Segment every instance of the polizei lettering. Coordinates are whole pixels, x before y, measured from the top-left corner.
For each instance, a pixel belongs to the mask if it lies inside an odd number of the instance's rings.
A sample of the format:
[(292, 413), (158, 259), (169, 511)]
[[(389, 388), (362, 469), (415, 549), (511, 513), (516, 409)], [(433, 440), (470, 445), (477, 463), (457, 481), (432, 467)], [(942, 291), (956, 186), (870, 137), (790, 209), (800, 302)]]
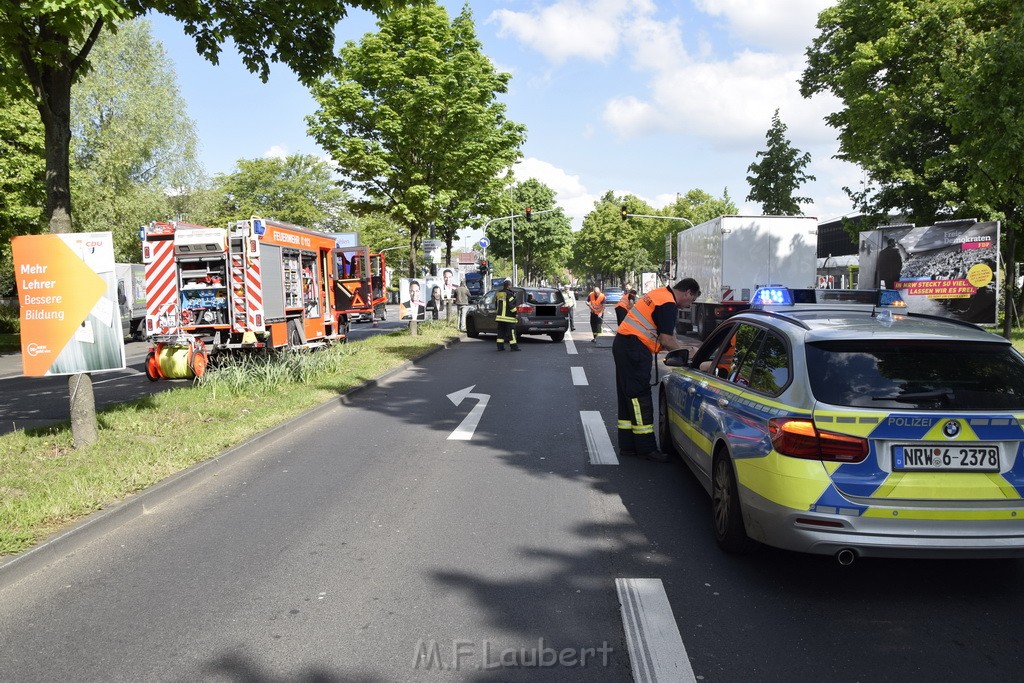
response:
[(887, 420), (887, 425), (897, 427), (930, 427), (934, 424), (935, 420), (931, 418), (915, 417), (889, 417)]

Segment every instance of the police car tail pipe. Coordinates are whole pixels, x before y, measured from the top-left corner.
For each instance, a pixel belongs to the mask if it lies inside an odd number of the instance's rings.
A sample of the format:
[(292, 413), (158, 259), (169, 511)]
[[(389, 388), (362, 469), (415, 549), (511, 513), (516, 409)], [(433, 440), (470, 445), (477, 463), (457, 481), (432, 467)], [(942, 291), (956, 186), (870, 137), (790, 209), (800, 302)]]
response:
[(850, 566), (857, 559), (858, 555), (856, 551), (850, 548), (843, 548), (836, 552), (835, 557), (838, 563), (843, 566)]

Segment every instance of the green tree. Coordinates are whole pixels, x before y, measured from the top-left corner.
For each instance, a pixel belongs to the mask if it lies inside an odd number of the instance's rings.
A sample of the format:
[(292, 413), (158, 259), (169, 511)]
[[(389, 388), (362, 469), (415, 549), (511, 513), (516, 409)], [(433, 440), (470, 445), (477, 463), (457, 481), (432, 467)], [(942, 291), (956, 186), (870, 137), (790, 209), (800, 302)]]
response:
[(531, 208), (533, 215), (531, 221), (526, 221), (524, 217), (493, 222), (488, 228), (487, 235), (491, 241), (488, 255), (511, 259), (512, 253), (511, 239), (513, 225), (515, 233), (515, 264), (521, 268), (520, 282), (538, 283), (542, 278), (552, 279), (565, 270), (571, 253), (572, 237), (571, 221), (556, 207), (554, 190), (532, 177), (512, 187), (512, 203), (514, 207), (508, 215), (523, 216), (525, 208)]
[[(826, 120), (839, 131), (840, 157), (864, 167), (871, 184), (858, 192), (846, 189), (862, 212), (878, 215), (894, 210), (920, 225), (955, 216), (1006, 220), (1009, 228), (1003, 232), (1010, 264), (1016, 259), (1021, 199), (1019, 191), (1024, 133), (1024, 118), (1019, 114), (1022, 91), (1022, 7), (1016, 0), (842, 0), (819, 15), (819, 35), (808, 50), (808, 65), (801, 79), (801, 92), (807, 97), (826, 91), (837, 96), (844, 106)], [(1006, 287), (1013, 293), (1013, 278), (1005, 278)], [(1009, 334), (1009, 314), (1004, 319), (1004, 334)], [(1009, 307), (1014, 297), (1008, 295), (1003, 302)]]
[(102, 34), (91, 53), (92, 68), (76, 85), (72, 93), (71, 184), (77, 230), (112, 232), (117, 259), (136, 262), (140, 258), (139, 225), (170, 216), (169, 194), (185, 197), (203, 181), (197, 158), (194, 124), (186, 115), (187, 105), (178, 90), (174, 68), (160, 44), (152, 38), (149, 22), (141, 19), (120, 24), (116, 32)]
[[(305, 84), (323, 75), (332, 58), (335, 25), (345, 16), (348, 5), (379, 12), (392, 6), (391, 0), (352, 0), (346, 4), (335, 0), (312, 0), (300, 3), (284, 3), (277, 0), (253, 0), (243, 3), (213, 3), (172, 0), (25, 0), (0, 4), (0, 67), (0, 91), (22, 90), (26, 80), (43, 123), (46, 161), (46, 195), (44, 219), (52, 233), (71, 232), (72, 216), (69, 165), (72, 85), (88, 70), (90, 52), (104, 30), (113, 28), (116, 23), (157, 10), (184, 22), (186, 32), (195, 38), (198, 52), (216, 64), (223, 42), (231, 37), (249, 71), (256, 71), (265, 82), (271, 61), (280, 61), (290, 66)], [(78, 388), (70, 408), (75, 446), (91, 444), (96, 438), (96, 420), (92, 388), (87, 376), (75, 375), (70, 379)], [(290, 36), (290, 40), (265, 40), (264, 36)], [(15, 61), (21, 68), (5, 68)]]
[(745, 201), (760, 202), (764, 215), (802, 215), (799, 203), (813, 203), (811, 198), (793, 196), (799, 187), (806, 182), (815, 180), (815, 176), (806, 174), (803, 170), (810, 162), (811, 158), (809, 153), (800, 154), (799, 150), (793, 148), (786, 135), (787, 126), (782, 122), (777, 108), (773, 115), (771, 125), (766, 135), (767, 149), (755, 154), (761, 161), (751, 163), (747, 170), (751, 174), (746, 179), (752, 189)]
[(589, 277), (603, 281), (611, 280), (618, 284), (625, 284), (631, 273), (656, 270), (664, 250), (663, 245), (656, 251), (652, 252), (652, 246), (657, 239), (653, 236), (662, 229), (657, 219), (632, 217), (622, 221), (621, 208), (625, 206), (629, 214), (655, 216), (654, 208), (633, 195), (621, 197), (608, 190), (595, 204), (595, 209), (584, 217), (582, 230), (576, 233), (573, 248), (572, 265), (574, 273), (586, 273)]
[(236, 162), (234, 173), (216, 176), (213, 182), (215, 190), (221, 197), (215, 224), (261, 216), (288, 222), (312, 229), (334, 232), (354, 231), (350, 216), (345, 210), (347, 196), (333, 178), (333, 172), (328, 164), (314, 155), (296, 155), (280, 158), (242, 159)]
[(0, 246), (9, 251), (10, 238), (19, 235), (37, 233), (41, 230), (43, 213), (45, 170), (42, 126), (35, 108), (29, 100), (21, 97), (4, 98), (0, 111), (0, 177)]
[[(1024, 36), (1024, 6), (1015, 0), (991, 0), (987, 7), (999, 18), (990, 26), (971, 35), (966, 45), (967, 68), (953, 69), (947, 65), (945, 72), (953, 105), (950, 119), (953, 133), (961, 138), (957, 152), (974, 162), (966, 166), (967, 174), (961, 179), (971, 205), (981, 207), (978, 215), (1002, 219), (1008, 227), (1003, 233), (1005, 244), (1005, 273), (1015, 273), (1019, 247), (1016, 238), (1020, 225), (1024, 195), (1020, 189), (1024, 178)], [(1003, 335), (1010, 337), (1013, 307), (1018, 295), (1015, 277), (1005, 277)]]
[(347, 189), (355, 190), (362, 199), (355, 207), (360, 211), (384, 211), (410, 231), (410, 273), (415, 274), (416, 249), (431, 230), (453, 230), (474, 211), (484, 215), (500, 202), (500, 188), (506, 183), (513, 163), (519, 158), (525, 128), (506, 119), (504, 105), (496, 101), (496, 95), (506, 92), (510, 74), (497, 72), (481, 50), (468, 6), (451, 24), (445, 8), (433, 4), (395, 11), (379, 22), (378, 32), (365, 35), (359, 45), (349, 41), (341, 50), (339, 64), (311, 90), (320, 107), (307, 121), (311, 135), (337, 161)]
[(839, 157), (863, 167), (869, 181), (863, 189), (844, 188), (861, 212), (879, 217), (893, 211), (910, 217), (914, 222), (925, 224), (953, 216), (954, 207), (964, 205), (965, 195), (959, 179), (969, 172), (969, 163), (955, 151), (964, 138), (952, 130), (949, 120), (953, 105), (943, 71), (964, 58), (963, 42), (969, 26), (981, 20), (980, 2), (959, 0), (842, 0), (819, 14), (817, 26), (820, 32), (807, 51), (808, 63), (799, 83), (804, 97), (826, 92), (834, 94), (842, 103), (842, 108), (826, 117), (827, 123), (838, 131)]

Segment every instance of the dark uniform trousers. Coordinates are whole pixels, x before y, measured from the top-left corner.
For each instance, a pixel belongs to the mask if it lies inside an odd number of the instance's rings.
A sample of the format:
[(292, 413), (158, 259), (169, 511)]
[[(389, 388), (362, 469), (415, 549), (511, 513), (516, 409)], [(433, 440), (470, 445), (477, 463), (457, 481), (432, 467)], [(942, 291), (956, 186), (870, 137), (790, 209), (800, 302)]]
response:
[(618, 409), (618, 443), (620, 451), (632, 452), (643, 455), (657, 451), (657, 445), (654, 430), (654, 411), (651, 382), (654, 356), (635, 335), (616, 334), (612, 346), (612, 353), (615, 365), (616, 386)]

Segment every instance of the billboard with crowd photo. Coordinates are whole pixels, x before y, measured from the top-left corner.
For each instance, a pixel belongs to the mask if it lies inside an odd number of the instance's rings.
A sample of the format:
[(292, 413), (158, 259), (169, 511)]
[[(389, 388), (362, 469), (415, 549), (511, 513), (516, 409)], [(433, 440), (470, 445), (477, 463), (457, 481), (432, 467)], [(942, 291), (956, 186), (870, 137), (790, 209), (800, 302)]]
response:
[(944, 222), (922, 227), (908, 225), (884, 227), (859, 233), (859, 287), (864, 288), (888, 287), (899, 290), (911, 312), (936, 315), (984, 325), (995, 325), (997, 321), (997, 302), (1000, 281), (999, 240), (1000, 222), (965, 220)]

